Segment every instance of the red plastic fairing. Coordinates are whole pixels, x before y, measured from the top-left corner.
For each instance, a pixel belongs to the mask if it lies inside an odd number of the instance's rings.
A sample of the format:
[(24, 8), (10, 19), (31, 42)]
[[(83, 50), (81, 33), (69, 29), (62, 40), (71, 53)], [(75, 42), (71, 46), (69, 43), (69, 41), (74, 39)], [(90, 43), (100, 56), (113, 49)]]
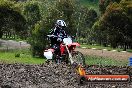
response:
[(61, 54), (63, 54), (65, 50), (65, 46), (62, 44), (60, 44), (60, 48)]
[(76, 42), (74, 42), (70, 45), (80, 46), (80, 44)]
[(46, 50), (49, 51), (54, 52), (54, 49), (50, 49)]

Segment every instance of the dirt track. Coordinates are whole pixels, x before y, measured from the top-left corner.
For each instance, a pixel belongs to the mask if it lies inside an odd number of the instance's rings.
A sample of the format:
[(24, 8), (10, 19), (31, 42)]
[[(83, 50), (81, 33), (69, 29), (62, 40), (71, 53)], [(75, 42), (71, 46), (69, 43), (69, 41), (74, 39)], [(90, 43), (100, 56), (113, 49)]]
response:
[(94, 55), (103, 57), (107, 57), (115, 59), (124, 60), (128, 60), (128, 58), (132, 57), (132, 53), (126, 52), (121, 52), (113, 51), (99, 50), (87, 49), (77, 48), (76, 50), (81, 52), (85, 55)]

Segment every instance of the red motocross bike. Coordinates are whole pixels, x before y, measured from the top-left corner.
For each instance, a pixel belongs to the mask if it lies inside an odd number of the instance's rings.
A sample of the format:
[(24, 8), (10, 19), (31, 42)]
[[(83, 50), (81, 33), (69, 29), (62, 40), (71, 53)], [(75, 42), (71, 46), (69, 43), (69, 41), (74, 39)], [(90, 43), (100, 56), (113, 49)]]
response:
[(56, 54), (55, 51), (55, 49), (54, 48), (50, 48), (44, 51), (44, 55), (48, 60), (51, 59), (56, 62), (58, 62), (56, 63), (64, 62), (72, 64), (78, 64), (78, 65), (80, 64), (84, 65), (85, 63), (85, 59), (82, 53), (78, 51), (75, 51), (75, 48), (80, 46), (80, 44), (76, 42), (73, 42), (71, 37), (69, 36), (70, 37), (66, 37), (64, 38), (53, 35), (46, 35), (49, 37), (55, 37), (63, 39), (61, 44), (60, 45), (60, 49), (58, 53), (60, 54)]

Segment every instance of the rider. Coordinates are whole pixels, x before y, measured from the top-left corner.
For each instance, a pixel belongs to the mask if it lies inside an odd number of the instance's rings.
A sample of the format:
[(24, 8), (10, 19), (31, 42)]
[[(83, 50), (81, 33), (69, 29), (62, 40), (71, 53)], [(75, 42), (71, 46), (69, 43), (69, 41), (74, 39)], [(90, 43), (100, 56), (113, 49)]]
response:
[(57, 20), (55, 24), (55, 25), (54, 29), (51, 29), (50, 35), (54, 35), (58, 37), (50, 37), (51, 43), (51, 47), (55, 49), (55, 51), (59, 52), (60, 50), (60, 44), (61, 44), (64, 37), (67, 37), (67, 35), (65, 31), (64, 30), (66, 27), (66, 23), (62, 20)]

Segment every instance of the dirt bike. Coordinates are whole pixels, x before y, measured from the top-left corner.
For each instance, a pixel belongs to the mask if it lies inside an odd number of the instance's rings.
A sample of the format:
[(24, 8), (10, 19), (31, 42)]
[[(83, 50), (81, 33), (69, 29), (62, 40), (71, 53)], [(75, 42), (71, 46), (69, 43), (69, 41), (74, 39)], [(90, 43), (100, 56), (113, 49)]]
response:
[(78, 51), (75, 51), (75, 48), (80, 46), (80, 44), (76, 42), (73, 42), (71, 37), (70, 36), (62, 38), (63, 37), (59, 37), (54, 35), (46, 35), (49, 37), (54, 37), (61, 38), (62, 39), (62, 43), (60, 45), (60, 52), (57, 53), (61, 53), (57, 55), (55, 52), (55, 49), (54, 48), (50, 48), (44, 51), (44, 55), (48, 60), (51, 59), (56, 62), (58, 63), (63, 62), (70, 63), (71, 64), (75, 64), (79, 65), (80, 64), (85, 65), (85, 59), (82, 53)]

